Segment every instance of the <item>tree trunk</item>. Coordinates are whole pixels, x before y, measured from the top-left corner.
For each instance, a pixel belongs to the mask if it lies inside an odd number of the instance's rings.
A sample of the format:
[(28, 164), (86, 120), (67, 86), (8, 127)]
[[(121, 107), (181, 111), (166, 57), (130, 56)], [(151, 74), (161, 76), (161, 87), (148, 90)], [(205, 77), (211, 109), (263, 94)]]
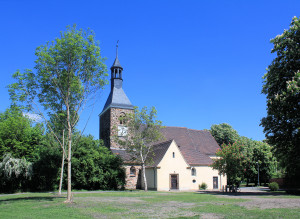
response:
[(64, 154), (63, 152), (61, 167), (60, 181), (59, 186), (59, 190), (58, 194), (61, 195), (62, 185), (63, 176), (64, 166), (64, 161), (65, 157), (64, 159)]
[(65, 160), (64, 153), (64, 129), (63, 132), (63, 150), (62, 157), (61, 172), (60, 177), (59, 190), (58, 194), (61, 195), (62, 185), (63, 176), (64, 166), (64, 158)]
[(67, 113), (68, 131), (68, 177), (67, 194), (67, 198), (66, 202), (72, 202), (71, 185), (71, 158), (72, 152), (71, 154), (72, 142), (72, 129), (70, 121), (70, 115), (69, 106), (67, 106)]
[(144, 191), (148, 191), (147, 183), (145, 171), (145, 165), (143, 162), (142, 166), (142, 170), (144, 185)]
[(72, 202), (71, 187), (71, 146), (72, 142), (71, 135), (71, 130), (69, 130), (68, 149), (68, 179), (67, 198), (67, 202)]

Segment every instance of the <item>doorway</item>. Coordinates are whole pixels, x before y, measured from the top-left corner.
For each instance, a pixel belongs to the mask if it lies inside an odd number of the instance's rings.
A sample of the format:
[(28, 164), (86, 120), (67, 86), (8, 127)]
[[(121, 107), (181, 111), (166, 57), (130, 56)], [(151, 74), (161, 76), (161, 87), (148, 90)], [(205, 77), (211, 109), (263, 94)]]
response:
[(218, 177), (213, 177), (213, 189), (218, 189)]
[(179, 187), (179, 182), (178, 178), (179, 178), (178, 174), (170, 174), (170, 189), (173, 190), (178, 189)]

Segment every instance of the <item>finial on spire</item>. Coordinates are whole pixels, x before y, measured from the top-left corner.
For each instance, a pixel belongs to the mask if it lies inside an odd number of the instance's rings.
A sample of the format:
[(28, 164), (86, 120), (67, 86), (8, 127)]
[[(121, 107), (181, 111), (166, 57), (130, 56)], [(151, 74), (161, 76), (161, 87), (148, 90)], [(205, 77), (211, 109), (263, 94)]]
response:
[(119, 40), (117, 40), (116, 51), (116, 57), (118, 57), (118, 46)]

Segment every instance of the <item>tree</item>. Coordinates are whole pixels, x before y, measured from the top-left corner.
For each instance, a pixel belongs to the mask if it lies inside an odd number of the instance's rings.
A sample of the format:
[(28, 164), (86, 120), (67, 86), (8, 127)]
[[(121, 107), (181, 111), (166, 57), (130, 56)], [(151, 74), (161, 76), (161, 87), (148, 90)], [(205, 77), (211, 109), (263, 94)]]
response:
[(220, 174), (227, 174), (228, 184), (232, 185), (233, 184), (239, 185), (240, 181), (247, 180), (247, 185), (249, 182), (253, 182), (257, 183), (258, 175), (258, 164), (259, 166), (259, 170), (260, 182), (267, 183), (271, 177), (272, 173), (275, 171), (276, 161), (271, 151), (271, 146), (266, 143), (258, 141), (253, 140), (243, 136), (240, 136), (238, 141), (232, 144), (227, 145), (223, 144), (221, 150), (217, 151), (216, 155), (221, 158), (214, 160), (212, 167), (218, 170)]
[[(136, 106), (133, 114), (128, 114), (123, 118), (123, 123), (127, 128), (127, 135), (121, 135), (124, 137), (119, 137), (115, 134), (114, 138), (118, 143), (126, 149), (126, 150), (141, 166), (143, 176), (144, 188), (146, 192), (148, 190), (146, 177), (145, 170), (145, 163), (151, 163), (151, 159), (153, 152), (153, 144), (163, 139), (163, 135), (161, 134), (162, 122), (156, 119), (157, 111), (153, 106), (149, 111), (146, 106), (142, 108), (140, 112)], [(117, 130), (114, 131), (117, 132)]]
[(300, 98), (300, 18), (294, 17), (290, 25), (290, 28), (270, 41), (274, 46), (271, 52), (276, 53), (277, 57), (272, 62), (269, 66), (266, 73), (263, 78), (264, 79), (262, 93), (267, 94), (267, 116), (262, 119), (261, 124), (264, 128), (264, 130), (268, 143), (274, 146), (274, 151), (279, 160), (286, 170), (289, 178), (300, 180), (300, 159), (298, 159), (300, 155), (300, 106), (299, 102)]
[(8, 108), (4, 113), (0, 113), (0, 160), (2, 160), (5, 154), (10, 153), (13, 157), (18, 158), (26, 158), (27, 160), (32, 162), (35, 158), (38, 149), (41, 145), (41, 142), (43, 138), (43, 126), (38, 123), (34, 125), (33, 121), (26, 116), (24, 116), (20, 110), (16, 108)]
[(227, 144), (232, 144), (238, 140), (239, 139), (239, 135), (237, 131), (233, 129), (230, 125), (226, 123), (221, 123), (223, 124), (213, 125), (212, 124), (210, 131), (212, 135), (220, 146), (224, 145), (222, 144), (229, 145)]
[(253, 182), (257, 183), (258, 181), (258, 171), (259, 169), (259, 174), (260, 182), (263, 183), (261, 182), (267, 183), (271, 177), (272, 174), (276, 171), (275, 169), (277, 161), (276, 160), (272, 153), (271, 149), (272, 149), (270, 145), (266, 143), (260, 141), (256, 141), (243, 136), (239, 138), (243, 145), (243, 150), (242, 150), (244, 155), (247, 159), (247, 161), (244, 168), (245, 170), (244, 174), (244, 178), (247, 179), (247, 185), (249, 182)]
[(227, 175), (227, 181), (229, 185), (237, 185), (237, 187), (244, 178), (244, 172), (247, 170), (243, 167), (245, 167), (245, 163), (250, 162), (250, 159), (245, 157), (242, 151), (243, 146), (241, 142), (234, 142), (236, 143), (226, 145), (224, 144), (222, 145), (222, 149), (217, 151), (216, 154), (219, 158), (214, 160), (214, 163), (211, 165), (213, 169), (219, 170), (219, 174)]
[[(64, 123), (67, 136), (66, 142), (68, 154), (63, 150), (67, 159), (68, 165), (68, 183), (67, 202), (71, 202), (71, 168), (72, 146), (72, 137), (74, 129), (78, 122), (81, 113), (87, 103), (99, 89), (103, 88), (106, 83), (106, 68), (101, 57), (99, 44), (95, 39), (95, 34), (91, 31), (77, 30), (75, 25), (72, 27), (68, 27), (65, 32), (61, 32), (61, 36), (54, 41), (41, 46), (37, 48), (35, 53), (37, 57), (34, 71), (28, 69), (22, 74), (19, 70), (12, 76), (18, 81), (9, 86), (9, 90), (11, 98), (14, 102), (20, 101), (26, 103), (27, 109), (31, 110), (35, 108), (39, 113), (43, 112), (39, 108), (38, 102), (49, 117), (57, 115), (60, 119), (58, 113), (62, 113), (66, 120)], [(61, 141), (56, 137), (57, 141), (62, 145)], [(53, 131), (48, 123), (48, 128)]]

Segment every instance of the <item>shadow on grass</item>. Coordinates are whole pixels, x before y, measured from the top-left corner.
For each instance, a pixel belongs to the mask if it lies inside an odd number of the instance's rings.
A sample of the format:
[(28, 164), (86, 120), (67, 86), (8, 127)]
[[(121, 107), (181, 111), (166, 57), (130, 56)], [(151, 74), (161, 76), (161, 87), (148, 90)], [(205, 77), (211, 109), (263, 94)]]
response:
[[(207, 194), (218, 195), (235, 196), (242, 196), (240, 197), (246, 196), (244, 197), (251, 196), (278, 196), (278, 197), (282, 196), (286, 196), (291, 195), (285, 192), (267, 192), (269, 191), (263, 192), (229, 192), (211, 191), (199, 191), (201, 192), (197, 192), (197, 194)], [(299, 196), (298, 194), (297, 196)]]
[(42, 197), (26, 197), (12, 198), (4, 199), (0, 199), (0, 205), (4, 203), (5, 201), (6, 203), (9, 202), (26, 201), (53, 201), (59, 199), (65, 199), (66, 197), (59, 196), (51, 197), (46, 197), (40, 196)]

